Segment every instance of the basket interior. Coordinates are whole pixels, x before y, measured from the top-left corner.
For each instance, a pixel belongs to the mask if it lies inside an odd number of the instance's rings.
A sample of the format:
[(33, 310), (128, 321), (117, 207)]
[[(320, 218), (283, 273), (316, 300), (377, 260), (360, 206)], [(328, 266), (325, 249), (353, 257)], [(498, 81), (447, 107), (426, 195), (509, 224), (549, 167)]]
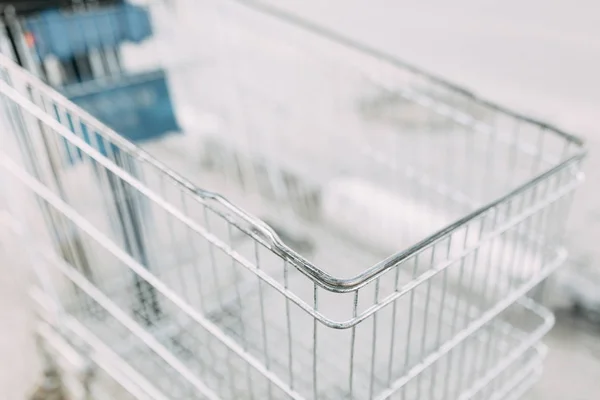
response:
[[(184, 36), (196, 36), (204, 45), (189, 49), (186, 61), (167, 63), (170, 84), (184, 132), (142, 147), (200, 187), (220, 193), (269, 224), (290, 247), (333, 276), (348, 277), (358, 274), (373, 263), (339, 271), (331, 263), (348, 242), (368, 248), (375, 262), (407, 248), (462, 217), (504, 195), (577, 153), (580, 147), (551, 130), (502, 112), (475, 98), (416, 73), (299, 29), (289, 24), (234, 4), (208, 9), (199, 16), (178, 15), (178, 27), (165, 27), (173, 41), (155, 44), (165, 55), (181, 50), (169, 44)], [(306, 243), (335, 242), (343, 238), (339, 245), (332, 245), (328, 256), (306, 250)]]

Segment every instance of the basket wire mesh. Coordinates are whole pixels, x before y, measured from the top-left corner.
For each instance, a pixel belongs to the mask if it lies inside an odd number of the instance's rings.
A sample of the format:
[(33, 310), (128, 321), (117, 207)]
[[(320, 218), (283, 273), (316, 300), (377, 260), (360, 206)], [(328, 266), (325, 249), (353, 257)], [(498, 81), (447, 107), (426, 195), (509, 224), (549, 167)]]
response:
[[(41, 266), (38, 285), (57, 306), (51, 327), (75, 326), (113, 352), (103, 360), (123, 378), (151, 381), (154, 398), (305, 399), (515, 399), (537, 378), (544, 352), (538, 343), (552, 324), (551, 314), (524, 297), (562, 263), (567, 254), (560, 244), (572, 196), (582, 179), (580, 164), (586, 150), (579, 138), (494, 105), (438, 79), (254, 3), (181, 0), (175, 10), (157, 4), (150, 7), (157, 28), (166, 32), (152, 43), (164, 61), (185, 132), (135, 146), (4, 57), (0, 57), (3, 139), (3, 179), (24, 228)], [(203, 45), (184, 52), (175, 44), (184, 37), (194, 37)], [(167, 16), (178, 12), (176, 27)]]

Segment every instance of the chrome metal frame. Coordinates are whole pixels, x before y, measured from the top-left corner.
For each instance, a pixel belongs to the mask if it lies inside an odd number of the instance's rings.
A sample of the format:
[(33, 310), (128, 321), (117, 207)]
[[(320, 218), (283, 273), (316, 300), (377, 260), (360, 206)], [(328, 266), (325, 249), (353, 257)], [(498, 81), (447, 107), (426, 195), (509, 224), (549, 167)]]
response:
[[(198, 97), (198, 111), (217, 114), (225, 124), (218, 133), (201, 134), (195, 162), (181, 162), (184, 152), (171, 153), (175, 135), (160, 143), (134, 145), (9, 60), (0, 55), (0, 93), (4, 136), (0, 162), (17, 225), (36, 260), (40, 304), (53, 303), (40, 332), (81, 338), (73, 346), (92, 350), (89, 358), (136, 398), (450, 399), (515, 398), (534, 380), (543, 357), (539, 341), (552, 325), (552, 314), (524, 297), (563, 263), (567, 255), (560, 242), (573, 192), (583, 179), (580, 164), (587, 150), (580, 138), (494, 105), (425, 72), (259, 2), (196, 1), (217, 21), (215, 35), (201, 38), (221, 44), (214, 60), (223, 79), (216, 87), (229, 95), (221, 109), (210, 102), (215, 92)], [(324, 69), (306, 70), (317, 84), (333, 82), (332, 73), (343, 75), (340, 94), (333, 87), (321, 89), (333, 106), (303, 126), (291, 110), (281, 118), (293, 128), (281, 129), (277, 110), (296, 98), (298, 107), (319, 112), (305, 103), (300, 91), (277, 90), (289, 77), (249, 88), (244, 73), (254, 77), (261, 58), (238, 59), (235, 52), (261, 42), (238, 43), (251, 36), (227, 31), (233, 25), (264, 35), (263, 24), (290, 34), (275, 57), (285, 53), (291, 43), (318, 47), (318, 51), (292, 54), (276, 68), (311, 65), (325, 53)], [(402, 102), (393, 112), (412, 120), (402, 127), (380, 120), (374, 123), (358, 111), (336, 108), (356, 101), (352, 96), (374, 91)], [(171, 80), (216, 77), (199, 65), (172, 73)], [(183, 19), (175, 29), (182, 36), (205, 32)], [(448, 153), (438, 165), (427, 161), (440, 142)], [(247, 97), (267, 104), (261, 110), (243, 102)], [(294, 129), (312, 133), (310, 140), (297, 140)], [(409, 155), (397, 142), (420, 156), (401, 166)], [(344, 134), (327, 129), (340, 123)], [(344, 211), (343, 202), (350, 202), (353, 212)], [(329, 141), (320, 137), (330, 131)]]

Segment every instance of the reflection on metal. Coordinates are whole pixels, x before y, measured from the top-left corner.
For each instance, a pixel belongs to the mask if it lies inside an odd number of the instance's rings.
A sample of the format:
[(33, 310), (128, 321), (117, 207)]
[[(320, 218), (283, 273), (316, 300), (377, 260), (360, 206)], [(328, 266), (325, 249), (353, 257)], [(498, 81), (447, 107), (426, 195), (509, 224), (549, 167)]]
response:
[[(540, 341), (554, 323), (552, 313), (525, 297), (562, 264), (568, 255), (561, 245), (573, 193), (583, 179), (581, 164), (587, 150), (577, 137), (489, 103), (415, 69), (278, 15), (276, 19), (248, 6), (255, 3), (214, 0), (181, 0), (177, 9), (203, 12), (180, 13), (165, 52), (175, 55), (174, 42), (192, 37), (202, 46), (182, 46), (196, 63), (177, 70), (173, 77), (188, 96), (191, 113), (216, 115), (218, 129), (197, 129), (198, 156), (191, 162), (164, 143), (186, 136), (170, 135), (152, 149), (160, 161), (5, 58), (0, 56), (0, 102), (5, 143), (18, 139), (20, 147), (1, 149), (0, 169), (15, 198), (13, 211), (29, 222), (23, 236), (41, 268), (39, 279), (53, 308), (48, 327), (79, 345), (113, 380), (100, 381), (116, 399), (185, 399), (428, 400), (447, 399), (506, 400), (520, 397), (538, 378), (545, 353)], [(381, 88), (398, 95), (427, 115), (396, 114), (407, 125), (376, 123), (356, 109), (357, 101)], [(101, 101), (87, 105), (105, 112), (111, 107)], [(154, 96), (141, 93), (140, 104), (150, 104)], [(66, 237), (65, 252), (54, 241)], [(431, 130), (430, 118), (444, 121)], [(39, 210), (51, 220), (29, 215)], [(78, 258), (77, 249), (84, 248), (85, 260)]]

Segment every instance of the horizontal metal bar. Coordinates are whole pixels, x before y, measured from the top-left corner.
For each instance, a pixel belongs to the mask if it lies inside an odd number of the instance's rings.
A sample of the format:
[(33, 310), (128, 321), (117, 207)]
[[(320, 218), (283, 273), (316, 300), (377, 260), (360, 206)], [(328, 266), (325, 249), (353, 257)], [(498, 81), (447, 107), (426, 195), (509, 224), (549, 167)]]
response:
[(566, 251), (560, 258), (547, 268), (547, 273), (538, 277), (515, 291), (491, 308), (482, 314), (480, 318), (473, 322), (466, 328), (458, 333), (448, 341), (440, 346), (438, 350), (432, 353), (418, 364), (412, 368), (402, 377), (397, 380), (386, 390), (379, 395), (375, 400), (383, 400), (388, 398), (398, 391), (411, 380), (418, 376), (429, 367), (464, 341), (516, 302), (546, 278), (550, 273), (561, 265), (567, 257)]
[(502, 395), (496, 396), (489, 400), (521, 400), (528, 391), (531, 390), (535, 383), (538, 382), (542, 375), (543, 371), (542, 365), (537, 365), (539, 366), (533, 368), (533, 370), (529, 376), (526, 376), (522, 379), (518, 381), (514, 382), (512, 387)]
[[(508, 400), (507, 396), (511, 395), (516, 389), (523, 390), (525, 387), (527, 391), (533, 384), (539, 380), (543, 367), (544, 360), (546, 356), (547, 350), (546, 346), (542, 344), (537, 345), (529, 351), (535, 351), (536, 354), (532, 356), (533, 359), (524, 367), (520, 369), (510, 381), (502, 386), (489, 400)], [(510, 398), (515, 400), (521, 398), (521, 395)]]
[(525, 340), (517, 347), (510, 350), (505, 358), (483, 377), (468, 391), (462, 394), (457, 400), (466, 400), (470, 399), (474, 396), (514, 363), (525, 353), (536, 345), (552, 328), (555, 322), (555, 318), (551, 311), (537, 304), (530, 299), (525, 298), (518, 301), (519, 304), (536, 314), (544, 320), (543, 324)]
[[(114, 255), (120, 261), (153, 287), (223, 344), (291, 397), (298, 400), (303, 399), (298, 394), (290, 390), (285, 383), (253, 357), (245, 352), (236, 342), (222, 332), (218, 327), (208, 320), (182, 299), (142, 265), (121, 249), (63, 201), (38, 181), (27, 174), (17, 165), (6, 157), (0, 157), (0, 164), (16, 176), (39, 196), (54, 207), (83, 231), (92, 237), (99, 244)], [(70, 268), (64, 266), (54, 258), (55, 263), (67, 277), (82, 287), (81, 288), (99, 303), (110, 308), (109, 312), (113, 312), (127, 323), (126, 327), (136, 334), (140, 335), (145, 342), (166, 361), (177, 370), (192, 383), (196, 382), (198, 389), (202, 391), (203, 383), (196, 380), (195, 375), (184, 366), (161, 345), (155, 341), (153, 337), (147, 333), (119, 309), (83, 276)], [(216, 398), (212, 392), (207, 391), (209, 398)]]

